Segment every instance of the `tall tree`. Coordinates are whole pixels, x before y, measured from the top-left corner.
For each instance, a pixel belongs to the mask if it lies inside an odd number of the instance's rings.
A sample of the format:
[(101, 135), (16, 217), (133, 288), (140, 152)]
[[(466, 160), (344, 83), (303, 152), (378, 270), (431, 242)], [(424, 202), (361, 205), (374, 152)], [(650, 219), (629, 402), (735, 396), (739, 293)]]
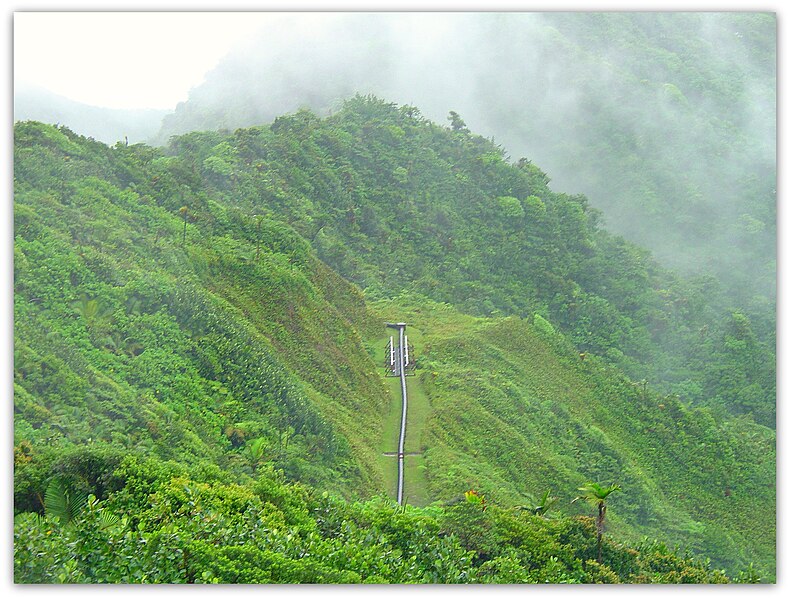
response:
[(611, 493), (622, 490), (619, 484), (614, 483), (608, 486), (603, 486), (598, 483), (590, 482), (578, 489), (582, 494), (574, 499), (572, 503), (580, 499), (584, 499), (597, 508), (596, 528), (597, 532), (597, 560), (600, 565), (602, 559), (602, 540), (606, 511), (606, 500)]

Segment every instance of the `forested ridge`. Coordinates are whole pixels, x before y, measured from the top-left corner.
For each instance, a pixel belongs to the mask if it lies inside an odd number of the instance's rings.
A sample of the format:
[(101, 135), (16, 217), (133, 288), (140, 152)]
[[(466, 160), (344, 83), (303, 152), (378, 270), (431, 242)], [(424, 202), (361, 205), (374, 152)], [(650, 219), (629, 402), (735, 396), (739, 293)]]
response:
[[(249, 211), (277, 214), (311, 242), (319, 257), (373, 299), (409, 289), (476, 315), (540, 315), (563, 328), (580, 351), (600, 354), (632, 376), (662, 383), (691, 402), (715, 402), (735, 413), (751, 413), (762, 424), (773, 425), (775, 384), (771, 321), (761, 319), (754, 323), (722, 294), (710, 277), (683, 279), (660, 267), (648, 253), (599, 227), (599, 212), (590, 208), (584, 196), (551, 193), (546, 174), (528, 160), (507, 161), (504, 149), (489, 140), (471, 133), (459, 115), (452, 113), (449, 129), (424, 120), (417, 108), (357, 97), (346, 110), (322, 120), (306, 110), (275, 120), (271, 127), (241, 129), (230, 135), (198, 133), (177, 137), (172, 148), (221, 194), (232, 194), (233, 202)], [(723, 389), (721, 369), (727, 372)]]
[[(584, 197), (552, 193), (547, 176), (526, 158), (511, 162), (498, 144), (472, 133), (456, 113), (445, 127), (423, 118), (418, 109), (358, 95), (326, 119), (305, 110), (236, 132), (198, 132), (176, 137), (166, 149), (120, 144), (109, 147), (61, 128), (28, 121), (15, 125), (15, 574), (19, 582), (708, 582), (773, 580), (775, 568), (775, 372), (770, 322), (752, 320), (705, 279), (685, 279), (657, 265), (648, 252), (605, 231)], [(392, 401), (380, 367), (384, 321), (390, 317), (415, 323), (418, 357), (416, 383), (425, 399), (425, 422), (418, 439), (424, 480), (419, 507), (399, 508), (385, 497), (388, 464), (379, 453)], [(573, 499), (589, 480), (621, 484), (622, 492), (612, 496), (601, 563), (596, 557), (596, 529), (591, 508)], [(533, 507), (544, 490), (558, 498), (553, 514)]]
[(307, 45), (276, 22), (223, 59), (173, 112), (164, 117), (156, 143), (165, 145), (172, 134), (256, 125), (305, 106), (325, 116), (355, 93), (372, 93), (396, 102), (416, 105), (430, 119), (441, 122), (450, 108), (460, 113), (475, 132), (494, 137), (516, 158), (526, 155), (551, 177), (553, 190), (586, 194), (592, 206), (603, 210), (607, 229), (651, 250), (660, 263), (685, 274), (707, 275), (731, 301), (758, 318), (773, 320), (776, 294), (776, 15), (768, 12), (549, 12), (538, 13), (350, 14), (327, 16), (322, 27), (310, 31)]

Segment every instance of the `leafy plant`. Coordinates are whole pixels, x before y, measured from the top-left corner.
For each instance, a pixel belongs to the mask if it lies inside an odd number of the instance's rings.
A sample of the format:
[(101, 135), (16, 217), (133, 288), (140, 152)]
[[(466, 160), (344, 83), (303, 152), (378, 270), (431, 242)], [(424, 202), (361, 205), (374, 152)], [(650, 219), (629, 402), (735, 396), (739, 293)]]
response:
[(77, 491), (73, 490), (64, 479), (57, 477), (52, 479), (47, 487), (44, 498), (45, 511), (46, 515), (58, 521), (63, 526), (67, 526), (72, 524), (81, 516), (88, 505), (88, 495), (82, 491)]
[(577, 489), (583, 493), (572, 501), (574, 502), (581, 499), (585, 500), (597, 508), (596, 524), (597, 542), (597, 560), (600, 565), (602, 562), (602, 541), (607, 507), (606, 502), (608, 497), (613, 493), (621, 490), (620, 485), (613, 483), (607, 487), (595, 482), (589, 482)]
[(530, 504), (517, 506), (517, 509), (524, 510), (538, 516), (544, 516), (556, 505), (560, 498), (551, 495), (551, 490), (547, 489), (537, 500), (533, 496), (528, 496)]
[(264, 459), (267, 442), (265, 438), (260, 437), (249, 441), (245, 445), (245, 452), (254, 472)]

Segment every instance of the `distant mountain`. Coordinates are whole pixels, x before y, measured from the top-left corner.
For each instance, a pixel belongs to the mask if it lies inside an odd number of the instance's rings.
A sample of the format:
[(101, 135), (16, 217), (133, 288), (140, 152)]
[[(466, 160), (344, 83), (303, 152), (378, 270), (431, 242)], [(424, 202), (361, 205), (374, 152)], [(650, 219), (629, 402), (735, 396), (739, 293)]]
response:
[(40, 88), (26, 86), (14, 90), (14, 121), (33, 120), (53, 124), (63, 125), (80, 134), (110, 144), (126, 140), (130, 143), (144, 142), (154, 136), (161, 126), (162, 117), (170, 111), (149, 109), (143, 110), (130, 110), (96, 107), (71, 100), (65, 97)]
[(651, 250), (663, 264), (690, 275), (714, 275), (736, 303), (771, 314), (775, 296), (776, 178), (776, 19), (769, 13), (534, 13), (530, 14), (342, 15), (326, 20), (322, 28), (287, 31), (278, 23), (225, 58), (164, 122), (156, 142), (164, 144), (171, 135), (197, 130), (230, 129), (268, 122), (280, 114), (306, 107), (325, 115), (354, 93), (370, 93), (401, 103), (417, 105), (427, 118), (442, 122), (450, 110), (459, 113), (473, 130), (496, 139), (514, 159), (524, 156), (542, 166), (558, 191), (586, 194), (613, 231)]

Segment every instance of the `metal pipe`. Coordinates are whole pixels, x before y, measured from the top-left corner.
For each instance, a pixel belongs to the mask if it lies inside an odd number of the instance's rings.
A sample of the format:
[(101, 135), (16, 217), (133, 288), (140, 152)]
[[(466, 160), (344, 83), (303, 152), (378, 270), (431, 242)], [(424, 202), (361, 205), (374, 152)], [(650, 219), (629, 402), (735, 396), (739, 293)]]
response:
[(400, 373), (402, 396), (402, 414), (398, 453), (398, 481), (397, 500), (399, 505), (403, 505), (403, 499), (404, 457), (405, 437), (406, 431), (407, 403), (407, 396), (404, 355), (404, 334), (405, 324), (399, 328), (399, 355)]

